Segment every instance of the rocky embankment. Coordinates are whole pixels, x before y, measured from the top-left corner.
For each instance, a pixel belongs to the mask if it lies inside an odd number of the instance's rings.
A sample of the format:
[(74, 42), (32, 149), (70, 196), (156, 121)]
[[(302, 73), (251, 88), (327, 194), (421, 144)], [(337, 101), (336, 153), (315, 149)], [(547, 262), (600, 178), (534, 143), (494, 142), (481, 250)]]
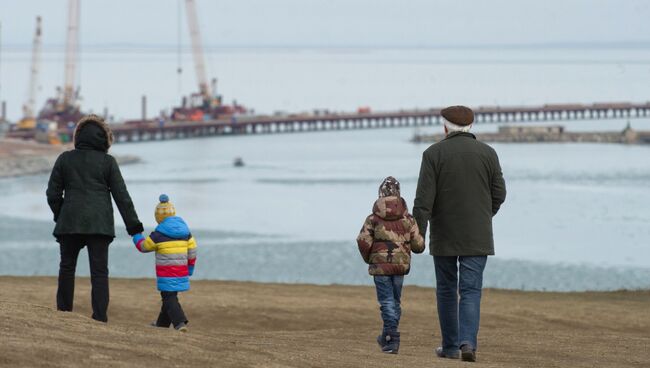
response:
[[(41, 144), (33, 142), (7, 139), (0, 139), (0, 178), (22, 176), (46, 173), (50, 171), (59, 154), (73, 147), (68, 145), (62, 146), (54, 146)], [(135, 156), (116, 156), (118, 163), (125, 164), (138, 162), (139, 158)]]
[[(491, 143), (599, 143), (622, 144), (650, 144), (650, 132), (646, 131), (636, 131), (628, 127), (620, 132), (613, 131), (591, 132), (566, 132), (562, 126), (500, 126), (498, 132), (492, 133), (477, 133), (476, 136), (480, 141)], [(417, 143), (436, 143), (446, 138), (446, 134), (438, 133), (440, 134), (415, 134), (411, 141)]]

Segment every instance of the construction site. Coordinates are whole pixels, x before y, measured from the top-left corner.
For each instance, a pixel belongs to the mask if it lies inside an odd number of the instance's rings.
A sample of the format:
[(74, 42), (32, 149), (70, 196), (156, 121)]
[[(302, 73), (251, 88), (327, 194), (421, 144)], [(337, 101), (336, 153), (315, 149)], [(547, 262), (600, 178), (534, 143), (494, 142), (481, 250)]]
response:
[[(80, 84), (76, 78), (79, 66), (80, 0), (69, 0), (68, 5), (63, 86), (57, 88), (54, 97), (48, 97), (41, 108), (37, 108), (37, 97), (43, 45), (42, 16), (36, 18), (29, 71), (28, 97), (22, 107), (22, 119), (10, 125), (6, 118), (6, 103), (2, 102), (2, 113), (0, 117), (0, 126), (5, 125), (6, 138), (29, 140), (56, 145), (69, 142), (76, 123), (86, 113), (81, 103)], [(236, 115), (244, 115), (248, 112), (245, 107), (235, 102), (231, 105), (223, 103), (223, 97), (217, 93), (217, 78), (208, 79), (197, 13), (197, 6), (194, 0), (184, 1), (192, 48), (192, 53), (198, 88), (196, 93), (182, 97), (180, 105), (171, 107), (171, 113), (148, 119), (146, 113), (146, 96), (142, 96), (142, 114), (140, 118), (119, 122), (109, 122), (127, 129), (131, 127), (138, 129), (144, 126), (156, 126), (160, 128), (167, 124), (178, 124), (229, 119)], [(182, 73), (179, 65), (178, 73)], [(104, 119), (110, 118), (105, 114)]]
[[(196, 0), (181, 0), (179, 4), (179, 20), (183, 3), (191, 46), (191, 53), (195, 75), (195, 92), (185, 96), (177, 96), (180, 103), (175, 106), (168, 106), (156, 116), (149, 116), (147, 112), (147, 95), (141, 95), (141, 116), (113, 121), (105, 106), (103, 116), (111, 125), (118, 142), (132, 142), (226, 135), (284, 133), (336, 130), (434, 126), (441, 124), (440, 107), (420, 109), (401, 109), (397, 111), (376, 111), (367, 106), (362, 106), (352, 112), (332, 112), (327, 109), (298, 113), (277, 113), (270, 115), (253, 114), (254, 110), (241, 105), (234, 98), (229, 105), (217, 89), (217, 78), (208, 75)], [(49, 144), (58, 145), (70, 142), (76, 122), (91, 110), (83, 106), (79, 73), (80, 65), (80, 0), (68, 0), (66, 33), (62, 83), (45, 101), (41, 107), (37, 106), (43, 47), (42, 17), (36, 17), (31, 51), (27, 97), (22, 107), (22, 118), (14, 122), (6, 121), (6, 103), (1, 100), (0, 135), (11, 139), (28, 140)], [(590, 104), (546, 104), (539, 106), (482, 106), (474, 107), (477, 123), (518, 123), (630, 118), (645, 118), (650, 116), (650, 102), (599, 102)], [(179, 79), (183, 69), (179, 62), (177, 72)], [(528, 136), (527, 141), (538, 140), (535, 136)], [(420, 140), (430, 140), (421, 136)]]

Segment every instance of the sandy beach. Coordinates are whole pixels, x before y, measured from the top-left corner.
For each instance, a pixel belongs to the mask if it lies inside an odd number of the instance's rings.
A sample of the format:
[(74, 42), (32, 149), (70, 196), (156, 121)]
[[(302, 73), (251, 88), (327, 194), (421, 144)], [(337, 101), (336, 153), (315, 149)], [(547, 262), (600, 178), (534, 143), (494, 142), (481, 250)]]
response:
[[(77, 278), (75, 313), (55, 312), (56, 277), (0, 277), (0, 367), (174, 367), (179, 366), (218, 367), (454, 367), (470, 364), (435, 358), (432, 351), (440, 339), (436, 315), (434, 289), (408, 286), (403, 292), (402, 343), (399, 356), (381, 354), (374, 340), (380, 328), (380, 319), (373, 288), (360, 286), (324, 286), (268, 284), (194, 280), (191, 291), (182, 295), (181, 300), (190, 321), (190, 331), (185, 335), (170, 329), (158, 329), (147, 326), (156, 316), (160, 305), (154, 279), (111, 279), (111, 299), (108, 325), (90, 320), (89, 279)], [(650, 312), (650, 291), (590, 293), (549, 293), (494, 290), (486, 289), (484, 295), (477, 367), (648, 367), (650, 363)]]
[[(72, 149), (72, 145), (64, 145), (58, 146), (41, 144), (31, 141), (25, 141), (10, 139), (4, 139), (0, 138), (0, 178), (22, 176), (46, 173), (50, 171), (59, 154), (67, 150)], [(139, 161), (139, 158), (131, 155), (121, 155), (115, 157), (119, 164), (131, 164)]]
[(46, 172), (50, 170), (59, 154), (70, 147), (65, 146), (55, 146), (40, 144), (30, 141), (25, 141), (9, 139), (0, 139), (0, 178), (18, 176), (37, 174)]

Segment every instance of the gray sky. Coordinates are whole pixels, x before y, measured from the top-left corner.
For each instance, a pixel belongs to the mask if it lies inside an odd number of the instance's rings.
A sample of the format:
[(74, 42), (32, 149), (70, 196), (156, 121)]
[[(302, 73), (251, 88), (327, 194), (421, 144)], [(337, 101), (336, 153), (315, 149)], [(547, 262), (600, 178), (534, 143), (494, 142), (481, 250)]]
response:
[[(421, 46), (574, 43), (650, 43), (648, 20), (650, 16), (650, 1), (638, 0), (554, 0), (534, 1), (512, 0), (391, 0), (197, 0), (201, 27), (205, 43), (210, 45), (265, 46)], [(177, 19), (179, 0), (82, 0), (81, 41), (83, 45), (164, 45), (172, 47), (177, 43)], [(2, 40), (8, 51), (12, 46), (29, 47), (32, 38), (35, 15), (43, 15), (45, 45), (55, 46), (64, 44), (67, 0), (0, 0), (0, 21), (2, 25)], [(183, 13), (183, 39), (188, 43), (185, 19)]]
[[(349, 47), (359, 54), (315, 60), (292, 50), (274, 50), (262, 57), (246, 58), (247, 48), (225, 55), (218, 47), (205, 54), (209, 76), (217, 76), (224, 93), (264, 112), (279, 110), (304, 111), (316, 107), (352, 110), (363, 100), (375, 107), (392, 108), (427, 106), (434, 102), (417, 100), (419, 87), (439, 91), (438, 78), (445, 77), (445, 66), (430, 69), (431, 62), (443, 60), (442, 54), (421, 64), (389, 60), (390, 67), (379, 64), (361, 68), (355, 60), (376, 51), (359, 50), (358, 47), (426, 47), (483, 46), (493, 60), (511, 60), (515, 51), (530, 52), (522, 57), (534, 62), (547, 56), (561, 63), (566, 59), (605, 62), (616, 67), (607, 69), (609, 84), (575, 90), (594, 78), (575, 64), (563, 64), (553, 70), (554, 76), (563, 76), (561, 81), (536, 81), (549, 87), (536, 94), (527, 93), (530, 81), (521, 75), (511, 80), (516, 86), (497, 95), (473, 86), (464, 86), (477, 93), (474, 99), (464, 94), (467, 103), (537, 103), (570, 101), (633, 100), (645, 99), (647, 95), (647, 54), (650, 50), (650, 0), (392, 0), (197, 0), (203, 42), (207, 47), (234, 46), (249, 48), (255, 53), (260, 46), (329, 47)], [(83, 86), (84, 108), (97, 112), (106, 106), (119, 117), (138, 117), (140, 94), (149, 95), (152, 112), (178, 104), (179, 96), (196, 90), (183, 0), (81, 0), (81, 55), (75, 84)], [(63, 57), (67, 20), (67, 0), (0, 0), (1, 42), (0, 99), (7, 100), (9, 118), (16, 119), (21, 115), (20, 106), (26, 101), (32, 40), (36, 15), (43, 16), (43, 60), (38, 78), (37, 107), (61, 85), (63, 77)], [(179, 4), (182, 10), (180, 14), (184, 72), (179, 79), (175, 73), (179, 11)], [(488, 78), (480, 85), (492, 85), (498, 66), (472, 78), (462, 78), (463, 83), (478, 83), (476, 78)], [(481, 68), (467, 66), (456, 69), (471, 73)], [(378, 88), (363, 90), (378, 80), (385, 80)], [(489, 46), (528, 46), (525, 50)], [(287, 52), (292, 56), (285, 60), (275, 52)], [(442, 104), (447, 92), (433, 99)], [(576, 92), (562, 97), (557, 90)], [(461, 52), (462, 58), (470, 60), (475, 56)], [(601, 50), (607, 50), (607, 60), (603, 60)], [(293, 82), (293, 88), (278, 89)], [(314, 71), (318, 73), (318, 81), (312, 80)], [(386, 81), (395, 76), (395, 85)], [(414, 81), (406, 83), (412, 72)], [(398, 54), (383, 54), (399, 59)], [(614, 75), (624, 78), (613, 82)], [(347, 60), (340, 69), (339, 60)], [(394, 93), (406, 93), (399, 99)], [(330, 82), (339, 84), (323, 87)]]

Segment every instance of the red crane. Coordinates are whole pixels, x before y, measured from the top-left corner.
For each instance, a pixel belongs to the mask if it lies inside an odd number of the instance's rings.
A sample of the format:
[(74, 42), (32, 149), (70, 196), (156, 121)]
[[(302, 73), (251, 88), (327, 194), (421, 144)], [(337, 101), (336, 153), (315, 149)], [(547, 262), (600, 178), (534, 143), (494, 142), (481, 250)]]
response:
[(172, 120), (183, 120), (196, 121), (216, 119), (225, 115), (232, 115), (238, 113), (246, 113), (246, 109), (242, 106), (235, 103), (231, 106), (222, 104), (222, 97), (216, 93), (216, 79), (212, 78), (212, 85), (208, 84), (203, 47), (200, 34), (196, 4), (194, 0), (185, 0), (188, 25), (191, 39), (194, 64), (199, 89), (199, 93), (193, 93), (188, 102), (187, 98), (183, 98), (182, 106), (172, 109)]

